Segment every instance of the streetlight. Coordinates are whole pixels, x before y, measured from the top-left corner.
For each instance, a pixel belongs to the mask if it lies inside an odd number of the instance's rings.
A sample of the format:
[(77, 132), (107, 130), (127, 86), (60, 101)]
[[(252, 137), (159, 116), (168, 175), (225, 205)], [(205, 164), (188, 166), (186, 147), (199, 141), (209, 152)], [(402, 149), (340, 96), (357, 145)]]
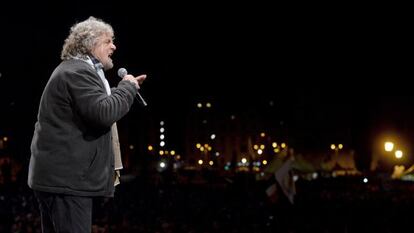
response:
[(396, 150), (395, 152), (395, 156), (397, 159), (401, 159), (403, 156), (403, 152), (400, 150)]
[[(396, 147), (394, 143), (390, 141), (386, 141), (384, 144), (384, 149), (387, 154), (393, 152), (394, 156), (395, 159), (400, 160), (403, 158), (404, 154), (402, 150), (397, 148)], [(400, 167), (399, 165), (394, 165), (393, 177), (397, 177), (397, 173), (398, 174), (402, 172), (397, 172)], [(391, 160), (392, 161), (391, 164), (393, 164), (396, 162)], [(390, 157), (389, 159), (391, 159)]]
[[(390, 152), (394, 151), (394, 143), (389, 141), (388, 141), (384, 143), (384, 148), (386, 152)], [(403, 157), (403, 153), (402, 150), (395, 150), (394, 154), (395, 158), (400, 159)]]
[(388, 141), (384, 143), (384, 147), (385, 151), (390, 152), (394, 149), (394, 144), (395, 143)]
[(343, 144), (337, 144), (339, 145), (333, 144), (331, 144), (330, 148), (333, 150), (337, 151), (343, 149)]
[(331, 144), (330, 148), (334, 151), (334, 156), (335, 160), (337, 160), (339, 156), (339, 150), (342, 150), (343, 148), (343, 144)]

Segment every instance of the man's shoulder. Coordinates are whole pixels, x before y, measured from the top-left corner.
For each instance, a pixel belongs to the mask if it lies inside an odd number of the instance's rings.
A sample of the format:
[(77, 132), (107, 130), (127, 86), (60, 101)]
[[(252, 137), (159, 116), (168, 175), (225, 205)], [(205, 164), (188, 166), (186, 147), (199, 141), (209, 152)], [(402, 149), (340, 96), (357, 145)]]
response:
[(76, 59), (70, 59), (68, 60), (63, 60), (55, 69), (52, 75), (53, 76), (59, 76), (62, 78), (68, 76), (89, 76), (94, 77), (96, 72), (94, 70), (89, 64), (84, 61)]
[(67, 59), (69, 60), (64, 60), (59, 64), (58, 68), (65, 70), (67, 69), (72, 70), (91, 70), (92, 68), (87, 62), (82, 60), (76, 59)]

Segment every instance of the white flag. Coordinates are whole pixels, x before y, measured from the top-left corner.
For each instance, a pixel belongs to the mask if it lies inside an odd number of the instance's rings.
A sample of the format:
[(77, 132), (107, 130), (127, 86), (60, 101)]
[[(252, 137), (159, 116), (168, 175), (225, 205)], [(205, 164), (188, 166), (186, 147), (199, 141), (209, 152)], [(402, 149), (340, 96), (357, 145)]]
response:
[(292, 164), (294, 160), (293, 157), (289, 157), (283, 164), (275, 173), (275, 177), (277, 181), (283, 192), (292, 204), (294, 204), (294, 197), (296, 193), (295, 181), (293, 180), (293, 176), (291, 172), (291, 170)]

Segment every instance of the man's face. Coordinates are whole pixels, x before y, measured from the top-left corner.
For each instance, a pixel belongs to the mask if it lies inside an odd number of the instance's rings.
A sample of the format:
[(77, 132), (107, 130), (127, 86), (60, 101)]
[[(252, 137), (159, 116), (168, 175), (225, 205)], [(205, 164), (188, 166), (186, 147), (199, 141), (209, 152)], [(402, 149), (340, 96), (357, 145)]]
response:
[(116, 49), (116, 47), (113, 42), (113, 36), (109, 34), (105, 34), (98, 38), (98, 41), (92, 51), (92, 55), (97, 59), (103, 64), (104, 70), (108, 70), (112, 68), (113, 67), (113, 63), (111, 57), (113, 53)]

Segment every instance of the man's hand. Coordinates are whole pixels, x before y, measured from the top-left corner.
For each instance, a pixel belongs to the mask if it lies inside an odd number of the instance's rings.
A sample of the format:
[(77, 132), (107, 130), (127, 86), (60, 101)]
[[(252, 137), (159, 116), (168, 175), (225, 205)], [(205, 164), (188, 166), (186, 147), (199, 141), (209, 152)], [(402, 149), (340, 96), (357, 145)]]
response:
[(124, 76), (123, 80), (126, 80), (131, 82), (135, 85), (137, 89), (140, 89), (140, 84), (142, 84), (146, 78), (148, 76), (145, 74), (134, 77), (133, 75), (129, 75), (129, 74)]

